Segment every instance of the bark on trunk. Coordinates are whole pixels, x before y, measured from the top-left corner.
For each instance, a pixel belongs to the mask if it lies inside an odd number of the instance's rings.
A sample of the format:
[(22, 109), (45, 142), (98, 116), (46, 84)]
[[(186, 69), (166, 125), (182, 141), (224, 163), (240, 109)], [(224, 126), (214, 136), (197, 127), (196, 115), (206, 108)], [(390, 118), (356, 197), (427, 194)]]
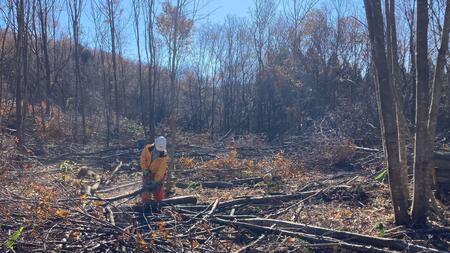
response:
[(416, 227), (425, 227), (427, 214), (429, 207), (429, 203), (431, 180), (431, 171), (427, 171), (430, 159), (427, 159), (428, 138), (427, 127), (428, 122), (429, 94), (429, 77), (428, 54), (428, 40), (427, 36), (428, 28), (428, 4), (427, 0), (417, 0), (416, 37), (416, 64), (417, 68), (416, 77), (416, 131), (414, 149), (414, 185), (412, 211), (412, 225)]
[(395, 219), (395, 223), (399, 225), (406, 225), (410, 222), (405, 201), (407, 197), (402, 186), (402, 181), (400, 176), (401, 164), (399, 158), (398, 127), (396, 123), (397, 117), (394, 93), (394, 88), (390, 79), (387, 63), (383, 26), (384, 28), (381, 8), (381, 4), (379, 0), (364, 0), (365, 9), (368, 23), (369, 33), (372, 49), (372, 55), (376, 70), (376, 81), (379, 93), (378, 95), (379, 105), (380, 121), (383, 126), (382, 131), (383, 143), (386, 156), (392, 202), (394, 209)]

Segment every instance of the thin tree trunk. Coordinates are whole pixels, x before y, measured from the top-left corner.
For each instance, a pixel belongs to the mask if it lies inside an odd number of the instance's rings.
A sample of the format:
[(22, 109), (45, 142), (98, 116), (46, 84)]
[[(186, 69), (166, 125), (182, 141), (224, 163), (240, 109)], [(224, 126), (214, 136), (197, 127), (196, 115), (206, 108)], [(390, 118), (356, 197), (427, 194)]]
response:
[(148, 85), (147, 89), (148, 99), (148, 108), (147, 112), (148, 118), (148, 132), (147, 137), (151, 140), (155, 138), (155, 123), (156, 119), (155, 110), (155, 96), (156, 74), (157, 70), (156, 61), (156, 50), (154, 32), (154, 10), (155, 4), (154, 0), (147, 0), (147, 10), (148, 22), (147, 26), (148, 46), (146, 47), (147, 53), (147, 58), (149, 62), (148, 67)]
[(404, 192), (405, 200), (405, 206), (409, 205), (408, 173), (407, 160), (406, 140), (408, 136), (408, 130), (403, 110), (403, 100), (401, 96), (400, 83), (400, 70), (398, 60), (397, 40), (395, 14), (395, 0), (385, 0), (386, 5), (385, 5), (387, 25), (386, 24), (387, 30), (386, 34), (387, 40), (387, 46), (388, 66), (392, 83), (394, 87), (394, 94), (396, 105), (398, 135), (399, 154), (401, 169), (400, 173), (401, 185)]
[(429, 100), (429, 77), (428, 54), (428, 4), (427, 0), (417, 0), (416, 35), (416, 65), (417, 69), (416, 74), (416, 131), (414, 149), (414, 185), (412, 211), (412, 225), (415, 227), (422, 227), (426, 225), (427, 214), (429, 207), (430, 187), (431, 187), (429, 178), (432, 174), (427, 171), (428, 165), (427, 157), (428, 139), (427, 131)]
[(17, 136), (19, 144), (23, 144), (24, 139), (23, 138), (24, 123), (23, 118), (24, 113), (23, 106), (22, 86), (25, 87), (25, 74), (26, 48), (27, 43), (26, 39), (25, 20), (25, 7), (24, 0), (18, 0), (16, 3), (16, 14), (18, 29), (16, 44), (16, 88), (15, 92), (16, 120), (16, 124)]
[(173, 22), (173, 32), (171, 37), (170, 68), (170, 97), (169, 124), (170, 138), (171, 144), (169, 147), (169, 155), (171, 159), (169, 160), (167, 182), (166, 181), (167, 189), (167, 193), (170, 193), (173, 187), (174, 183), (174, 175), (175, 165), (176, 157), (175, 159), (176, 147), (176, 125), (177, 103), (177, 82), (176, 78), (177, 70), (178, 45), (179, 29), (178, 25), (179, 16), (181, 12), (182, 8), (182, 4), (181, 0), (177, 0), (176, 7), (175, 16)]
[(382, 130), (383, 143), (387, 164), (392, 202), (394, 209), (395, 223), (399, 225), (406, 225), (409, 223), (408, 210), (405, 204), (405, 197), (401, 182), (400, 173), (401, 166), (399, 158), (398, 135), (398, 131), (396, 123), (397, 118), (395, 105), (394, 88), (389, 77), (389, 72), (387, 64), (383, 26), (383, 21), (381, 9), (381, 4), (379, 0), (364, 0), (364, 3), (368, 24), (370, 40), (372, 45), (372, 55), (376, 69), (376, 81), (378, 88), (379, 94), (377, 95), (379, 102), (380, 123), (383, 125)]
[(114, 0), (107, 0), (108, 15), (110, 27), (111, 45), (111, 49), (113, 69), (114, 96), (114, 112), (115, 110), (114, 133), (116, 137), (119, 133), (119, 116), (120, 112), (119, 103), (119, 91), (117, 74), (116, 43), (115, 17), (114, 4)]
[[(44, 60), (45, 75), (46, 105), (46, 114), (49, 115), (51, 108), (50, 100), (51, 92), (51, 76), (50, 61), (48, 51), (48, 14), (49, 8), (46, 1), (38, 1), (39, 5), (39, 16), (41, 32), (41, 36), (42, 48)], [(45, 3), (44, 7), (43, 7), (42, 3)]]
[[(445, 73), (444, 68), (446, 65), (446, 57), (448, 53), (448, 48), (450, 28), (450, 0), (447, 0), (444, 18), (444, 25), (442, 31), (441, 40), (441, 44), (438, 52), (438, 56), (435, 69), (433, 78), (431, 98), (429, 111), (428, 128), (429, 139), (428, 149), (428, 153), (427, 157), (432, 163), (432, 155), (434, 147), (434, 143), (436, 132), (436, 128), (440, 105), (442, 92), (444, 86), (445, 78)], [(428, 170), (431, 171), (432, 169), (432, 165), (431, 162)]]
[(141, 123), (144, 129), (144, 133), (148, 138), (148, 132), (147, 134), (146, 128), (144, 102), (142, 75), (142, 62), (141, 58), (140, 39), (140, 33), (139, 24), (140, 10), (141, 6), (139, 1), (134, 0), (133, 3), (133, 8), (134, 20), (135, 30), (136, 42), (138, 57), (138, 73), (139, 99), (140, 115)]

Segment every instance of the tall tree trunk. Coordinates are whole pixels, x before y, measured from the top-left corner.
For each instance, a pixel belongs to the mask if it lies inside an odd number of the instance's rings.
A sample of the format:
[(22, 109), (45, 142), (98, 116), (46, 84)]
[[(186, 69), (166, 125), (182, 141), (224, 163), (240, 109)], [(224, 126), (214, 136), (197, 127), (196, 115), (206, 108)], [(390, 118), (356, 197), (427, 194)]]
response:
[(401, 95), (400, 74), (400, 69), (398, 59), (397, 40), (395, 14), (395, 0), (385, 0), (386, 20), (386, 25), (387, 29), (386, 33), (388, 66), (392, 83), (394, 87), (394, 94), (396, 105), (398, 136), (399, 153), (401, 168), (400, 174), (401, 182), (401, 186), (404, 192), (405, 197), (405, 206), (409, 205), (408, 171), (407, 162), (407, 155), (406, 142), (408, 135), (408, 129), (406, 124), (406, 120), (403, 109), (403, 100)]
[(86, 127), (84, 109), (84, 105), (80, 99), (83, 96), (81, 80), (80, 60), (79, 43), (80, 45), (79, 38), (80, 33), (79, 28), (82, 9), (83, 4), (83, 0), (67, 0), (67, 5), (72, 24), (73, 39), (74, 47), (74, 60), (75, 68), (74, 72), (75, 78), (74, 91), (75, 95), (74, 118), (72, 132), (73, 130), (73, 136), (76, 140), (78, 137), (78, 113), (82, 113), (82, 139), (84, 144), (86, 140)]
[(368, 23), (369, 35), (372, 47), (372, 57), (374, 61), (376, 70), (376, 81), (379, 93), (378, 93), (380, 120), (381, 125), (383, 125), (382, 130), (383, 143), (387, 164), (390, 189), (395, 218), (395, 223), (399, 225), (405, 225), (409, 224), (409, 219), (407, 206), (405, 206), (405, 197), (401, 181), (400, 172), (401, 166), (399, 158), (398, 134), (396, 110), (394, 92), (394, 88), (389, 77), (389, 72), (387, 64), (383, 26), (383, 21), (380, 0), (364, 0), (364, 4)]
[[(445, 75), (444, 68), (446, 64), (446, 57), (448, 52), (448, 48), (450, 27), (450, 0), (447, 0), (444, 18), (444, 25), (442, 31), (440, 48), (439, 49), (431, 90), (431, 97), (429, 95), (428, 82), (422, 83), (428, 80), (428, 75), (424, 76), (428, 72), (422, 73), (422, 78), (417, 77), (417, 103), (416, 112), (418, 123), (418, 128), (417, 132), (419, 133), (419, 118), (425, 122), (420, 121), (420, 126), (422, 131), (420, 136), (416, 136), (415, 154), (417, 155), (414, 166), (414, 195), (413, 210), (412, 208), (413, 225), (417, 227), (422, 227), (426, 225), (426, 221), (431, 195), (431, 174), (434, 167), (432, 158), (434, 147), (435, 134), (443, 84)], [(418, 41), (417, 49), (421, 51), (421, 61), (417, 60), (418, 73), (421, 71), (428, 71), (427, 53), (423, 47), (427, 46), (423, 40), (426, 39), (426, 31), (421, 30), (424, 34), (416, 35), (422, 39), (420, 46)], [(428, 18), (427, 12), (423, 13), (423, 9), (427, 1), (421, 7), (421, 12), (417, 14), (422, 14), (421, 22), (425, 22), (422, 19)], [(421, 27), (422, 29), (426, 28), (424, 23)], [(417, 108), (426, 105), (426, 108)], [(419, 25), (417, 30), (419, 33)]]
[(118, 72), (117, 67), (116, 44), (116, 40), (115, 17), (114, 0), (107, 0), (108, 16), (110, 26), (111, 46), (111, 53), (113, 68), (113, 72), (114, 94), (114, 112), (115, 110), (114, 133), (116, 137), (119, 133), (120, 108), (119, 105), (119, 92), (117, 72)]
[(428, 12), (428, 0), (417, 0), (416, 23), (416, 109), (416, 129), (414, 149), (414, 186), (412, 210), (412, 223), (414, 227), (422, 227), (426, 225), (427, 214), (429, 207), (429, 202), (431, 182), (431, 171), (427, 171), (428, 165), (427, 153), (428, 143), (427, 126), (428, 122), (429, 94), (429, 76), (428, 53), (428, 25), (429, 21)]
[(26, 44), (26, 40), (25, 21), (24, 0), (19, 0), (15, 2), (16, 6), (16, 15), (18, 28), (16, 44), (16, 87), (15, 94), (16, 120), (16, 124), (17, 136), (19, 144), (23, 144), (23, 131), (24, 127), (23, 114), (24, 114), (23, 110), (22, 83), (25, 87), (24, 81), (22, 78), (25, 71), (25, 65), (26, 49), (25, 51)]
[(432, 153), (433, 153), (437, 122), (442, 93), (445, 81), (445, 73), (444, 68), (446, 65), (446, 57), (448, 53), (448, 48), (450, 28), (450, 0), (446, 0), (446, 6), (444, 18), (444, 23), (442, 31), (440, 48), (439, 48), (437, 60), (433, 78), (433, 81), (431, 89), (431, 98), (428, 119), (428, 142), (429, 140), (427, 159), (429, 159), (431, 162), (428, 170), (431, 171), (433, 166), (432, 165)]
[(148, 22), (147, 26), (148, 44), (148, 53), (150, 54), (148, 57), (149, 62), (148, 69), (148, 91), (147, 89), (148, 97), (148, 113), (147, 111), (148, 119), (148, 138), (151, 140), (155, 138), (155, 123), (156, 119), (155, 110), (155, 90), (157, 69), (156, 62), (156, 51), (154, 31), (154, 16), (155, 0), (147, 0), (147, 8)]
[(51, 75), (50, 62), (48, 50), (48, 16), (49, 6), (47, 5), (47, 1), (38, 1), (39, 12), (39, 16), (41, 32), (41, 43), (43, 53), (44, 61), (45, 78), (46, 112), (47, 116), (51, 110), (50, 98), (51, 94)]
[(171, 158), (169, 162), (168, 169), (167, 191), (169, 194), (172, 189), (174, 182), (175, 159), (176, 147), (176, 125), (177, 103), (176, 99), (177, 95), (177, 88), (176, 77), (177, 73), (178, 41), (179, 34), (178, 33), (178, 23), (179, 17), (182, 7), (181, 0), (177, 0), (175, 15), (173, 23), (173, 32), (171, 40), (170, 70), (170, 99), (169, 124), (170, 138), (171, 144), (169, 147), (169, 154)]
[(139, 95), (139, 99), (140, 115), (141, 123), (144, 129), (144, 133), (148, 138), (148, 134), (146, 130), (145, 114), (144, 103), (144, 94), (142, 76), (142, 62), (141, 58), (140, 37), (139, 21), (141, 6), (140, 1), (133, 0), (133, 8), (134, 20), (135, 30), (136, 42), (138, 57), (138, 77)]

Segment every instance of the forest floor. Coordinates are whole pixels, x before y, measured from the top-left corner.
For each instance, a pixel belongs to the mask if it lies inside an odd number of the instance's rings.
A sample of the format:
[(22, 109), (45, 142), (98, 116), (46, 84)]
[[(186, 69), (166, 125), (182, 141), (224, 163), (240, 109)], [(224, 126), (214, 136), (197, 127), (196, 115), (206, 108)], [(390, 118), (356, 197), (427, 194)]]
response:
[(390, 203), (389, 190), (383, 170), (382, 152), (375, 147), (358, 147), (348, 140), (331, 140), (306, 137), (291, 137), (278, 144), (269, 144), (257, 136), (230, 137), (219, 141), (211, 141), (207, 135), (182, 133), (177, 146), (177, 165), (169, 181), (174, 183), (167, 203), (142, 209), (139, 198), (135, 195), (112, 200), (108, 198), (128, 194), (140, 189), (142, 176), (138, 164), (140, 149), (129, 139), (107, 148), (100, 145), (81, 145), (68, 142), (38, 143), (29, 144), (20, 154), (16, 149), (13, 138), (2, 138), (1, 170), (0, 179), (4, 186), (0, 190), (0, 238), (2, 242), (1, 251), (20, 252), (393, 252), (450, 251), (450, 228), (445, 226), (445, 221), (450, 219), (450, 207), (440, 203), (440, 216), (434, 214), (430, 220), (430, 228), (415, 231), (393, 225), (393, 211)]

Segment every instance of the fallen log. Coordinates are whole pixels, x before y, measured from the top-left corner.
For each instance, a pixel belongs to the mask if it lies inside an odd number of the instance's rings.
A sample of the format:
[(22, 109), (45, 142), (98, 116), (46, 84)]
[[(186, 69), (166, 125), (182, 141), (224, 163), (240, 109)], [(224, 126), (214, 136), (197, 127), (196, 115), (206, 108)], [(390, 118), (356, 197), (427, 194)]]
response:
[(159, 207), (165, 206), (184, 205), (190, 204), (193, 205), (197, 204), (197, 197), (196, 197), (192, 195), (187, 195), (185, 196), (179, 196), (171, 198), (160, 200), (162, 201), (151, 201), (149, 204), (149, 205), (154, 206), (161, 206)]
[(199, 212), (204, 211), (207, 207), (208, 209), (208, 205), (177, 205), (177, 210), (181, 212), (191, 213), (193, 214), (197, 214), (197, 212)]
[[(326, 236), (317, 236), (317, 235), (291, 231), (281, 229), (273, 227), (268, 227), (247, 223), (240, 221), (232, 221), (215, 218), (210, 220), (217, 224), (230, 226), (238, 228), (244, 228), (254, 232), (262, 233), (279, 234), (298, 238), (302, 240), (307, 242), (316, 244), (327, 243), (337, 243), (341, 247), (353, 251), (361, 252), (380, 253), (386, 253), (391, 251), (376, 248), (371, 246), (352, 244)], [(306, 248), (309, 245), (305, 245)]]
[(302, 192), (293, 194), (281, 195), (277, 195), (261, 196), (241, 198), (222, 202), (219, 205), (218, 209), (223, 210), (237, 205), (260, 204), (271, 204), (279, 202), (285, 202), (300, 199), (305, 198), (314, 194), (318, 192), (316, 191), (308, 191), (306, 192)]
[[(313, 195), (318, 194), (318, 191), (307, 191), (305, 192), (301, 192), (293, 194), (278, 195), (258, 196), (244, 197), (230, 200), (221, 202), (218, 204), (216, 209), (219, 211), (223, 211), (227, 209), (232, 208), (235, 206), (249, 205), (254, 204), (270, 204), (286, 202), (306, 198)], [(180, 209), (185, 209), (191, 211), (200, 211), (207, 207), (205, 204), (200, 206), (179, 206)]]
[(127, 198), (132, 198), (137, 196), (145, 191), (143, 188), (141, 188), (132, 192), (116, 196), (107, 198), (104, 198), (96, 196), (88, 197), (87, 200), (98, 200), (107, 202), (111, 202)]
[(384, 238), (366, 235), (359, 234), (351, 232), (341, 231), (298, 223), (279, 220), (258, 218), (254, 218), (252, 219), (244, 219), (243, 222), (266, 227), (275, 225), (281, 229), (291, 230), (293, 229), (305, 233), (320, 236), (325, 236), (354, 243), (373, 246), (379, 248), (388, 248), (392, 250), (415, 252), (441, 252), (438, 250), (406, 242), (402, 240), (396, 239)]
[(419, 234), (424, 235), (435, 235), (444, 236), (448, 238), (450, 238), (450, 228), (440, 227), (436, 227), (438, 228), (415, 229), (409, 229), (398, 231), (385, 233), (385, 237), (386, 236), (393, 238), (399, 238), (407, 236), (415, 235)]
[(357, 146), (354, 148), (358, 151), (369, 152), (376, 152), (374, 153), (381, 151), (378, 149), (376, 149), (364, 147)]
[(118, 190), (120, 189), (129, 187), (134, 186), (140, 184), (142, 184), (142, 180), (138, 180), (140, 181), (136, 181), (120, 185), (113, 187), (100, 190), (97, 191), (97, 193), (106, 193), (112, 191)]
[[(196, 186), (200, 186), (204, 188), (214, 188), (221, 189), (232, 188), (234, 185), (232, 183), (219, 181), (212, 181), (208, 182), (203, 182), (196, 184), (194, 181), (194, 183)], [(188, 183), (178, 182), (174, 185), (178, 188), (184, 189), (189, 187), (192, 183)]]
[[(188, 204), (195, 204), (197, 203), (197, 199), (196, 197), (192, 195), (187, 195), (189, 196), (179, 196), (171, 198), (165, 199), (159, 202), (159, 204), (163, 205), (167, 205)], [(145, 190), (141, 188), (139, 189), (129, 193), (112, 197), (108, 198), (102, 198), (97, 196), (89, 197), (88, 196), (87, 200), (97, 200), (106, 202), (110, 203), (121, 199), (137, 197), (137, 196), (145, 191)]]
[[(256, 184), (264, 181), (264, 177), (253, 177), (251, 178), (247, 178), (232, 180), (230, 182), (218, 181), (212, 181), (198, 182), (198, 185), (203, 187), (204, 188), (209, 188), (226, 189), (244, 185), (254, 185)], [(174, 185), (178, 188), (184, 189), (189, 187), (192, 183), (188, 183), (178, 182)], [(281, 178), (275, 177), (271, 180), (278, 180)]]

